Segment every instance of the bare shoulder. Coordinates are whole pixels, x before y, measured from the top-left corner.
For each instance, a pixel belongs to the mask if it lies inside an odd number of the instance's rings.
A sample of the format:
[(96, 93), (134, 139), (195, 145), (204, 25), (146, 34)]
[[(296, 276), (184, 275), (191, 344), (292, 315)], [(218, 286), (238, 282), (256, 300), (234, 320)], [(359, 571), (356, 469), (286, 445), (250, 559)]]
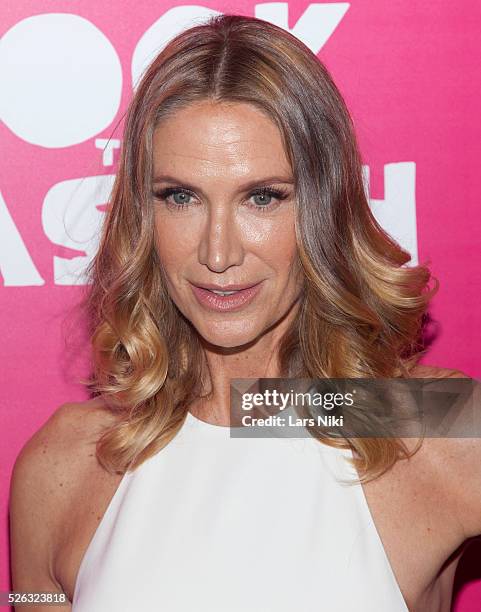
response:
[(472, 412), (473, 420), (478, 426), (472, 437), (452, 438), (425, 438), (421, 455), (428, 458), (429, 464), (436, 467), (436, 473), (440, 481), (444, 483), (447, 497), (446, 502), (452, 504), (452, 510), (458, 518), (459, 523), (466, 539), (481, 535), (481, 383), (461, 370), (422, 365), (412, 369), (412, 376), (422, 378), (469, 378), (472, 382), (469, 408)]
[(115, 421), (115, 417), (98, 399), (83, 402), (62, 404), (25, 443), (16, 459), (11, 477), (9, 510), (10, 514), (11, 562), (13, 586), (14, 590), (63, 590), (54, 575), (54, 559), (63, 520), (78, 499), (85, 479), (100, 469), (95, 452), (96, 441), (103, 430)]
[(101, 401), (96, 399), (88, 401), (75, 403), (66, 403), (57, 408), (40, 428), (27, 440), (17, 457), (12, 474), (12, 484), (21, 489), (25, 478), (29, 481), (34, 481), (52, 478), (78, 471), (84, 466), (95, 453), (95, 445), (99, 435), (109, 424), (114, 422), (115, 416), (105, 407)]

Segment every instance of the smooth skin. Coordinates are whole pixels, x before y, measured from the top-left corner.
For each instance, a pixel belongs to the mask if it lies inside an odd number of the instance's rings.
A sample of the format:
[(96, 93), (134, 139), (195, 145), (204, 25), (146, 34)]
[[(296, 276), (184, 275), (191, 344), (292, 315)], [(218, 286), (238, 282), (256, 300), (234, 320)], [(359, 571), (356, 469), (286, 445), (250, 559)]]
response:
[[(277, 127), (257, 108), (244, 104), (203, 102), (186, 107), (160, 125), (155, 132), (153, 200), (156, 223), (156, 246), (166, 271), (169, 293), (181, 312), (191, 321), (201, 337), (212, 374), (212, 399), (194, 404), (190, 410), (199, 418), (218, 425), (229, 425), (229, 379), (279, 376), (275, 347), (298, 309), (302, 280), (297, 270), (292, 175)], [(24, 446), (15, 463), (11, 486), (10, 513), (13, 590), (63, 590), (72, 601), (79, 564), (122, 477), (109, 475), (95, 460), (95, 442), (102, 427), (114, 417), (105, 411), (99, 399), (61, 406)], [(427, 440), (411, 460), (398, 462), (390, 472), (362, 487), (392, 569), (411, 612), (449, 612), (453, 576), (464, 542), (481, 533), (481, 445), (478, 439)], [(263, 281), (261, 291), (250, 305), (234, 314), (208, 311), (195, 300), (190, 283), (252, 283)], [(461, 371), (418, 365), (413, 377), (465, 377)], [(282, 200), (253, 192), (267, 184), (283, 192)], [(23, 611), (50, 612), (51, 607), (19, 607)], [(180, 187), (181, 190), (164, 198), (165, 188)], [(71, 610), (70, 604), (57, 610)]]

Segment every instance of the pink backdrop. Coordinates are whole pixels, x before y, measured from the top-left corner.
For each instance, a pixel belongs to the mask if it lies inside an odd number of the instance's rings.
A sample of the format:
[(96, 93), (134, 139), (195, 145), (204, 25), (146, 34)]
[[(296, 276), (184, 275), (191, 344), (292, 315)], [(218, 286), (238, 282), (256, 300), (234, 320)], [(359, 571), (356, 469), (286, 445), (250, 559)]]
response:
[[(102, 210), (116, 166), (123, 116), (138, 75), (155, 50), (179, 30), (217, 11), (259, 16), (292, 31), (327, 64), (351, 108), (360, 140), (373, 210), (385, 228), (412, 253), (414, 261), (428, 259), (442, 286), (431, 308), (433, 341), (426, 363), (461, 369), (472, 377), (481, 377), (481, 280), (480, 267), (481, 125), (480, 116), (481, 3), (467, 0), (460, 5), (447, 0), (428, 3), (405, 0), (355, 0), (349, 3), (308, 4), (304, 2), (253, 4), (247, 1), (213, 2), (185, 6), (178, 2), (65, 0), (18, 0), (1, 6), (0, 99), (2, 163), (0, 167), (0, 246), (2, 355), (0, 421), (3, 434), (0, 468), (0, 590), (9, 590), (7, 519), (8, 486), (13, 462), (22, 445), (60, 403), (87, 397), (75, 380), (86, 372), (81, 326), (63, 324), (68, 309), (79, 298), (82, 287), (81, 270), (95, 251), (94, 231), (102, 217)], [(456, 612), (480, 610), (481, 572), (474, 567), (475, 544), (463, 558), (456, 582)], [(102, 151), (109, 136), (117, 140), (110, 150)], [(66, 348), (66, 339), (75, 344)]]

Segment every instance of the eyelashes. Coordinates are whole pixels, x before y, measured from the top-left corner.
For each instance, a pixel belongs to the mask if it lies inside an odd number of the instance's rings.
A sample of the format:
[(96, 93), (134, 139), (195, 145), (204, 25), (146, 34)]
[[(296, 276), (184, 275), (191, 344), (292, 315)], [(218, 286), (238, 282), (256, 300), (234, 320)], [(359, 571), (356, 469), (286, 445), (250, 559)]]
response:
[[(248, 206), (259, 212), (263, 212), (272, 211), (278, 207), (282, 201), (289, 197), (289, 191), (284, 188), (265, 186), (251, 191), (248, 197)], [(155, 200), (163, 201), (170, 209), (177, 210), (181, 210), (191, 208), (198, 204), (193, 204), (189, 201), (172, 201), (172, 197), (179, 195), (189, 198), (196, 198), (195, 194), (187, 188), (177, 187), (168, 187), (152, 193)], [(259, 203), (256, 204), (250, 201), (254, 197), (275, 199), (277, 202)]]

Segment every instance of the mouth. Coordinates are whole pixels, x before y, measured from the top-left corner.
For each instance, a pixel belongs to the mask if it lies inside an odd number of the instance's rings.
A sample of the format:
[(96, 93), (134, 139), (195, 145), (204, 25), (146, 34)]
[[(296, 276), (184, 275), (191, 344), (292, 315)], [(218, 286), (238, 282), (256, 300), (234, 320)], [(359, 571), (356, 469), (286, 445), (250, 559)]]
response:
[(262, 285), (262, 281), (252, 285), (227, 285), (222, 287), (217, 285), (207, 284), (201, 286), (191, 283), (193, 292), (198, 301), (201, 305), (209, 310), (224, 311), (234, 311), (242, 308), (252, 301), (259, 291)]
[(233, 293), (237, 291), (241, 291), (250, 288), (254, 286), (259, 283), (252, 283), (250, 284), (229, 284), (224, 286), (213, 284), (194, 284), (197, 288), (205, 289), (211, 291), (215, 293)]

